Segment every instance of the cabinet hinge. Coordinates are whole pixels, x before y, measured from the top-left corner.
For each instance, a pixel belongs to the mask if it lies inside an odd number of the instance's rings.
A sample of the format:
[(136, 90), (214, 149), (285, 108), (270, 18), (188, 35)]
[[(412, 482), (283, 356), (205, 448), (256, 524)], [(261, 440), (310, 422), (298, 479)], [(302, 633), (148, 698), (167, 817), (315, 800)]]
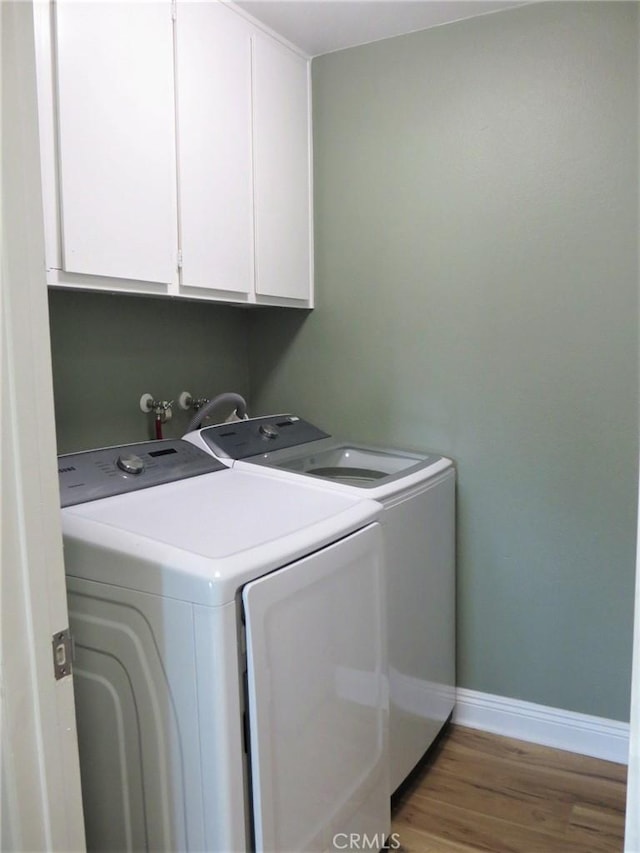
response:
[(55, 678), (58, 680), (72, 674), (73, 646), (73, 639), (69, 628), (54, 634), (52, 640), (54, 671)]
[(177, 19), (177, 2), (176, 0), (172, 0), (171, 5), (171, 16), (174, 21)]
[(182, 270), (183, 260), (182, 250), (179, 250), (177, 254), (177, 268)]

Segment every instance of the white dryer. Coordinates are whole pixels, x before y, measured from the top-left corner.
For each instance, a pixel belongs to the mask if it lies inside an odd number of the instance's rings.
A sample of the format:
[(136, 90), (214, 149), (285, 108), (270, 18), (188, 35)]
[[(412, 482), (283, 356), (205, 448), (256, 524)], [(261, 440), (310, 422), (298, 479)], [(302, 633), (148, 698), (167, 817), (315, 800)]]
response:
[(372, 498), (384, 504), (383, 522), (388, 575), (387, 608), (390, 696), (390, 773), (392, 793), (401, 785), (424, 754), (452, 712), (455, 702), (455, 469), (451, 460), (438, 455), (372, 447), (337, 439), (295, 415), (283, 414), (216, 425), (187, 434), (185, 438), (240, 471), (268, 470), (275, 479), (295, 483), (320, 483), (337, 494)]
[(89, 850), (238, 851), (326, 851), (341, 848), (352, 832), (380, 849), (390, 829), (388, 766), (388, 693), (384, 623), (384, 576), (378, 503), (275, 479), (255, 468), (252, 472), (228, 469), (187, 442), (167, 440), (67, 455), (59, 458), (63, 532), (71, 628), (75, 643), (74, 680), (87, 840)]

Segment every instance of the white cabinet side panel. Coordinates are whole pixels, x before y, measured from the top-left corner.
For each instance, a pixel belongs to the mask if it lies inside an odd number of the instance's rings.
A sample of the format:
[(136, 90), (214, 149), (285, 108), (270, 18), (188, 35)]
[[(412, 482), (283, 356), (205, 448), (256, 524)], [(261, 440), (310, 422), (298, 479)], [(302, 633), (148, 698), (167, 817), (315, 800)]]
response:
[(254, 141), (256, 258), (256, 291), (258, 295), (310, 300), (310, 156), (308, 62), (278, 43), (256, 33), (253, 43)]
[(60, 268), (61, 264), (57, 151), (54, 69), (52, 30), (53, 8), (49, 0), (34, 0), (34, 34), (36, 49), (35, 59), (36, 63), (41, 176), (42, 184), (45, 243), (45, 265), (47, 270)]
[(169, 0), (140, 3), (130, 2), (103, 2), (87, 3), (57, 0), (56, 20), (63, 266), (69, 272), (170, 283), (176, 275), (177, 229), (175, 173), (175, 115), (173, 65), (173, 27)]
[(179, 151), (179, 190), (182, 260), (181, 285), (246, 293), (253, 291), (253, 231), (251, 153), (251, 52), (250, 27), (245, 21), (216, 0), (207, 2), (182, 2), (178, 4), (176, 31), (177, 35), (177, 74)]

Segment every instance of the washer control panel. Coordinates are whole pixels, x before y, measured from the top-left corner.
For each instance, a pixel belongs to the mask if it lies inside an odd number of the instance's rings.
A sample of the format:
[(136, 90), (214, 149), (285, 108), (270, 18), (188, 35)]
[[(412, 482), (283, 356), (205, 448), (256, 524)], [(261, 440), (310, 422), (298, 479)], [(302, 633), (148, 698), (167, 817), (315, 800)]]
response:
[(64, 507), (113, 496), (202, 474), (226, 470), (226, 466), (188, 442), (180, 440), (160, 440), (62, 455), (58, 457), (58, 468), (61, 503)]
[(256, 418), (202, 428), (201, 433), (202, 438), (218, 456), (236, 460), (258, 455), (267, 452), (271, 452), (330, 437), (330, 435), (299, 417), (289, 414), (285, 414)]

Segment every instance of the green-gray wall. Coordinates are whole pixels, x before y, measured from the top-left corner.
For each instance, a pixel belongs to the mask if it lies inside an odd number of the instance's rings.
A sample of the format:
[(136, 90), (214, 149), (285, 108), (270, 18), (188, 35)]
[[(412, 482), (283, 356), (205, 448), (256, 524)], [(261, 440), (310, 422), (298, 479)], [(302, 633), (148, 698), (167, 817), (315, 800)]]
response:
[[(212, 397), (223, 391), (236, 391), (248, 397), (249, 389), (246, 312), (240, 309), (210, 304), (86, 292), (52, 291), (49, 298), (58, 453), (144, 440), (154, 436), (152, 417), (139, 411), (139, 400), (143, 393), (151, 393), (162, 399), (177, 399), (181, 391), (187, 390), (196, 396)], [(164, 430), (165, 437), (182, 436), (192, 414), (181, 411), (176, 404), (173, 417)]]
[(255, 412), (294, 410), (329, 429), (371, 442), (435, 450), (454, 457), (459, 471), (458, 658), (460, 686), (619, 720), (628, 720), (631, 652), (637, 474), (638, 9), (635, 3), (572, 2), (530, 5), (322, 57), (313, 62), (317, 308), (309, 317), (282, 311), (255, 312), (250, 318), (250, 371)]

